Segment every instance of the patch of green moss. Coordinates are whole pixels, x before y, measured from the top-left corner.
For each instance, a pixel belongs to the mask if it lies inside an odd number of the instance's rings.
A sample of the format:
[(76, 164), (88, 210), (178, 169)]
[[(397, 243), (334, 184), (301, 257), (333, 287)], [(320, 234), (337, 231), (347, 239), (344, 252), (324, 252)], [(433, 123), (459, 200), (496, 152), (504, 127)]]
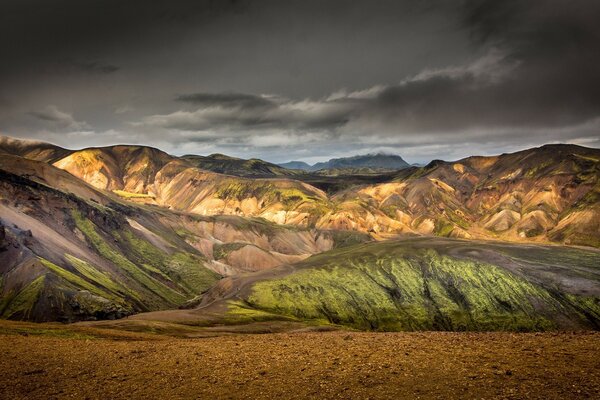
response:
[(190, 294), (195, 295), (202, 293), (212, 286), (221, 277), (217, 274), (204, 266), (204, 259), (198, 256), (187, 253), (180, 253), (173, 254), (168, 263), (170, 273), (180, 285), (184, 287)]
[[(292, 316), (286, 316), (254, 308), (241, 301), (230, 300), (227, 303), (228, 310), (221, 322), (227, 325), (249, 324), (248, 323), (282, 320), (287, 321), (298, 321), (298, 319)], [(328, 322), (324, 320), (323, 323), (327, 324)]]
[(18, 292), (15, 296), (11, 298), (7, 296), (10, 300), (1, 311), (2, 311), (2, 318), (32, 319), (32, 311), (44, 287), (45, 275), (41, 275)]
[(468, 229), (470, 226), (469, 222), (466, 220), (456, 211), (449, 210), (447, 214), (448, 219), (453, 223), (464, 229)]
[(116, 299), (114, 295), (110, 294), (79, 276), (43, 258), (39, 257), (40, 262), (47, 268), (51, 271), (76, 287), (89, 291), (89, 292), (107, 299)]
[(434, 233), (439, 236), (446, 237), (450, 235), (454, 228), (454, 224), (443, 218), (439, 218), (435, 220), (435, 224)]
[(173, 306), (181, 304), (185, 301), (185, 297), (180, 293), (167, 286), (149, 275), (126, 257), (118, 250), (109, 245), (96, 230), (95, 226), (92, 221), (83, 217), (77, 210), (73, 210), (72, 215), (77, 227), (82, 231), (92, 246), (105, 258), (120, 268), (125, 272), (133, 279), (155, 295), (160, 297), (165, 303), (161, 304)]
[(494, 265), (444, 256), (432, 250), (416, 249), (397, 249), (376, 245), (373, 254), (351, 249), (345, 256), (341, 254), (324, 260), (318, 256), (310, 262), (314, 267), (302, 269), (282, 279), (257, 282), (247, 300), (252, 308), (303, 319), (325, 319), (334, 324), (341, 324), (368, 330), (542, 330), (554, 328), (554, 324), (549, 316), (561, 311), (565, 306), (545, 289)]
[(88, 280), (109, 290), (114, 293), (120, 293), (125, 294), (130, 292), (130, 291), (117, 282), (115, 278), (107, 273), (99, 271), (99, 270), (87, 262), (69, 254), (65, 254), (65, 257), (74, 268), (84, 277)]
[(96, 337), (90, 334), (75, 331), (70, 329), (52, 328), (39, 328), (15, 326), (0, 326), (0, 334), (5, 335), (25, 335), (40, 336), (56, 338), (81, 339), (95, 339)]
[(234, 199), (238, 201), (249, 198), (255, 197), (265, 205), (276, 203), (280, 203), (287, 209), (298, 207), (301, 203), (321, 203), (323, 200), (316, 196), (312, 196), (297, 188), (293, 187), (284, 188), (278, 187), (267, 181), (255, 180), (256, 181), (239, 180), (226, 180), (220, 183), (215, 193), (215, 197), (225, 200), (230, 199)]
[(335, 230), (337, 231), (330, 231), (334, 241), (334, 248), (338, 248), (350, 246), (367, 242), (372, 241), (371, 236), (365, 233), (354, 231), (343, 231)]
[(547, 167), (553, 164), (554, 162), (553, 160), (550, 160), (543, 162), (540, 164), (538, 164), (526, 171), (524, 175), (528, 178), (532, 178), (536, 176), (540, 173)]
[(187, 241), (193, 241), (197, 239), (197, 235), (196, 235), (192, 232), (184, 228), (177, 228), (176, 230), (175, 228), (175, 233), (180, 237)]

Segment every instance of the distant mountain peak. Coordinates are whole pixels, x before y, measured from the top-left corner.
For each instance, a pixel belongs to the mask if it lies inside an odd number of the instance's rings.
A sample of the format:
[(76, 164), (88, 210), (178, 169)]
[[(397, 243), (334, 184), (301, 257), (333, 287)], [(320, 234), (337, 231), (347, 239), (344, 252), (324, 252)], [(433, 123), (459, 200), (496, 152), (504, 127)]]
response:
[(347, 157), (333, 158), (326, 162), (322, 162), (311, 165), (301, 161), (292, 161), (285, 163), (279, 165), (285, 168), (296, 169), (300, 169), (308, 171), (315, 171), (323, 169), (344, 168), (370, 168), (393, 169), (397, 170), (411, 167), (401, 156), (382, 152), (377, 152)]

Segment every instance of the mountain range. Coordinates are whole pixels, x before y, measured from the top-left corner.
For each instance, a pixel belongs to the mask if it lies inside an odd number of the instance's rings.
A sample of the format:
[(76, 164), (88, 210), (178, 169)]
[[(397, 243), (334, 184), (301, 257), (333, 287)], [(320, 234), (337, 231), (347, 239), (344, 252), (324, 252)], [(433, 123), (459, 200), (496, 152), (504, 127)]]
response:
[[(551, 145), (490, 157), (475, 156), (451, 162), (436, 160), (423, 167), (408, 166), (397, 171), (355, 179), (343, 172), (323, 178), (258, 160), (243, 160), (222, 155), (177, 157), (150, 147), (122, 145), (78, 150), (2, 137), (0, 143), (0, 315), (5, 318), (44, 321), (108, 320), (143, 313), (114, 323), (146, 326), (149, 321), (171, 324), (174, 319), (196, 324), (251, 323), (269, 319), (283, 325), (323, 322), (365, 329), (399, 330), (414, 329), (543, 329), (555, 327), (597, 327), (600, 320), (598, 263), (600, 259), (600, 150), (572, 145)], [(320, 186), (340, 180), (346, 185)]]
[(399, 156), (380, 153), (378, 154), (371, 154), (352, 156), (354, 157), (337, 158), (331, 159), (326, 162), (321, 162), (310, 165), (302, 161), (292, 161), (284, 163), (278, 165), (288, 169), (295, 169), (307, 171), (314, 171), (336, 169), (358, 169), (367, 168), (385, 170), (399, 170), (411, 166)]

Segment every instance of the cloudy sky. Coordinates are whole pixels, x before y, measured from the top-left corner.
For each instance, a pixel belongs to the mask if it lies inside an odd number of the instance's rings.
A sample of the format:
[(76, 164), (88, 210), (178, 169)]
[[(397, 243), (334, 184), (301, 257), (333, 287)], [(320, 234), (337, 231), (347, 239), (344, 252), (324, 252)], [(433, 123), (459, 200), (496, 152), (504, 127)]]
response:
[(425, 162), (435, 158), (454, 159), (473, 154), (495, 154), (549, 143), (566, 142), (600, 148), (600, 2), (596, 0), (475, 0), (317, 1), (245, 0), (231, 1), (51, 0), (0, 0), (0, 134), (47, 141), (71, 148), (124, 143), (151, 145), (175, 154), (208, 154), (219, 152), (246, 158), (257, 157), (272, 161), (304, 160), (311, 162), (342, 156), (380, 151), (399, 154), (411, 162)]

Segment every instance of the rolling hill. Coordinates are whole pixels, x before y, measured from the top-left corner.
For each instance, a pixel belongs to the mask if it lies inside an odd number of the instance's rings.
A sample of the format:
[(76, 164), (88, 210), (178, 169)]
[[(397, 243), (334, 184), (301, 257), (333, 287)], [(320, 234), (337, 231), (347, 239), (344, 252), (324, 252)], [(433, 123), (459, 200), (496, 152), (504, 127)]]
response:
[(289, 169), (258, 159), (252, 159), (246, 160), (228, 156), (221, 154), (213, 154), (209, 156), (185, 155), (180, 158), (187, 161), (199, 168), (223, 174), (245, 177), (255, 177), (253, 178), (266, 177), (295, 176), (301, 174), (301, 172)]
[(509, 244), (438, 238), (412, 238), (354, 245), (318, 254), (298, 263), (252, 274), (229, 277), (220, 281), (206, 293), (196, 310), (174, 310), (139, 314), (126, 320), (94, 323), (95, 327), (142, 331), (159, 326), (167, 332), (188, 331), (189, 336), (206, 334), (217, 328), (222, 332), (273, 332), (289, 329), (331, 329), (340, 328), (379, 331), (405, 331), (428, 330), (457, 331), (524, 331), (600, 329), (600, 251), (550, 246)]

